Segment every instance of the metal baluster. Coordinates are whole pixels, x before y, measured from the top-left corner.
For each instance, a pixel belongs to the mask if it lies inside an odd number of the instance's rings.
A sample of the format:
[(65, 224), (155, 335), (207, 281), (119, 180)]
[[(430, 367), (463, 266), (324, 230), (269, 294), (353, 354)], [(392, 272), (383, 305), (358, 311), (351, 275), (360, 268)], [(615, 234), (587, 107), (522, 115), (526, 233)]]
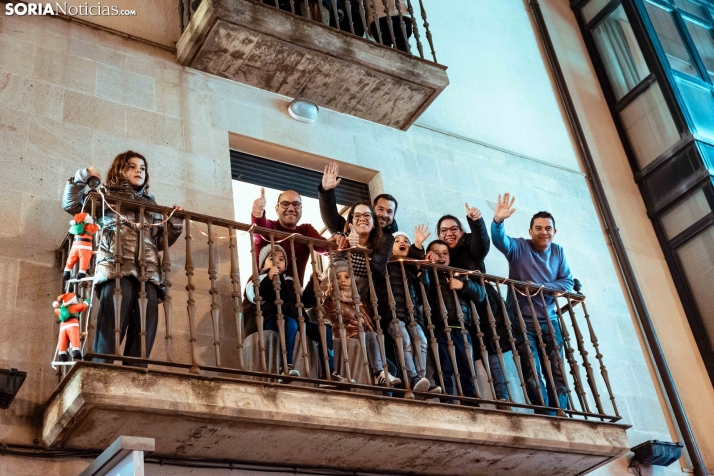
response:
[(212, 232), (212, 222), (207, 220), (208, 248), (209, 257), (208, 268), (208, 273), (211, 284), (209, 291), (211, 298), (211, 313), (214, 335), (214, 346), (215, 362), (217, 367), (221, 367), (220, 348), (220, 308), (218, 302), (218, 290), (216, 286), (217, 269), (214, 257), (214, 249), (213, 251), (214, 242)]
[(302, 294), (302, 287), (297, 270), (297, 264), (294, 243), (294, 237), (290, 237), (291, 262), (293, 273), (293, 283), (296, 300), (297, 316), (301, 341), (301, 348), (306, 371), (306, 377), (310, 379), (311, 375), (309, 356), (307, 345), (307, 341), (305, 319), (303, 314), (304, 310), (304, 305), (301, 300)]
[(185, 225), (186, 255), (185, 270), (187, 278), (187, 284), (185, 287), (188, 293), (187, 310), (189, 322), (191, 361), (190, 373), (199, 374), (200, 370), (196, 358), (196, 350), (195, 325), (196, 309), (194, 297), (195, 286), (193, 283), (194, 268), (192, 258), (192, 254), (191, 245), (192, 241), (191, 222), (191, 217), (187, 214), (185, 217)]
[[(272, 280), (273, 287), (275, 295), (275, 303), (277, 310), (277, 322), (281, 347), (281, 351), (283, 367), (283, 374), (287, 376), (289, 372), (287, 356), (286, 342), (285, 319), (282, 311), (281, 286), (279, 276), (277, 273)], [(275, 252), (274, 233), (270, 232), (270, 242), (273, 266), (276, 266), (276, 262), (277, 260)]]
[[(461, 332), (464, 344), (464, 348), (467, 353), (467, 358), (469, 362), (469, 369), (474, 386), (477, 398), (482, 398), (478, 387), (477, 377), (474, 365), (473, 350), (471, 345), (468, 341), (468, 331), (465, 326), (464, 317), (461, 307), (458, 294), (456, 290), (452, 288), (452, 294), (456, 310), (457, 318), (461, 328)], [(449, 270), (449, 276), (451, 280), (455, 279), (453, 270)], [(466, 279), (468, 279), (467, 275)]]
[(326, 380), (330, 381), (331, 377), (330, 373), (328, 351), (326, 337), (326, 327), (324, 317), (324, 305), (325, 295), (319, 283), (316, 272), (317, 268), (316, 254), (315, 254), (312, 242), (308, 242), (308, 246), (313, 270), (312, 278), (314, 289), (316, 289), (318, 294), (317, 304), (315, 308), (317, 314), (320, 336), (323, 352), (323, 361)]
[[(408, 328), (412, 343), (412, 354), (416, 363), (417, 370), (421, 378), (425, 376), (426, 370), (422, 364), (421, 353), (421, 347), (419, 342), (417, 329), (418, 325), (415, 319), (414, 312), (414, 307), (409, 290), (409, 284), (403, 260), (399, 260), (400, 267), (405, 295), (406, 307), (410, 318), (410, 322)], [(416, 352), (413, 350), (416, 348)]]
[(183, 32), (185, 28), (185, 22), (184, 15), (185, 17), (184, 6), (184, 0), (178, 0), (179, 15), (180, 21), (180, 28), (181, 32)]
[(114, 331), (115, 348), (114, 355), (120, 356), (119, 349), (121, 341), (120, 331), (121, 329), (121, 307), (123, 297), (121, 287), (121, 273), (122, 259), (121, 250), (122, 246), (121, 235), (121, 202), (117, 201), (115, 206), (116, 214), (115, 224), (116, 230), (114, 240), (114, 255), (115, 271), (114, 276), (115, 282), (115, 286), (113, 298), (115, 327)]
[[(437, 371), (440, 386), (443, 394), (446, 394), (443, 376), (443, 372), (441, 367), (438, 349), (438, 343), (434, 333), (435, 326), (433, 324), (431, 318), (431, 309), (428, 300), (428, 296), (423, 283), (420, 280), (419, 284), (422, 298), (424, 316), (427, 323), (427, 329), (429, 333), (429, 337), (430, 347)], [(428, 274), (428, 268), (423, 271)]]
[[(548, 329), (553, 340), (554, 350), (556, 357), (557, 364), (560, 369), (563, 380), (565, 385), (568, 398), (568, 402), (567, 406), (574, 409), (573, 400), (571, 390), (567, 379), (567, 375), (564, 362), (560, 355), (560, 347), (557, 342), (554, 326), (548, 314), (547, 307), (544, 296), (545, 292), (545, 289), (541, 289), (540, 295), (542, 304), (548, 318), (547, 319)], [(558, 397), (555, 387), (553, 387), (556, 398)]]
[(365, 0), (356, 0), (358, 3), (360, 14), (360, 16), (365, 34), (366, 38), (369, 33), (369, 29), (367, 23), (366, 17), (366, 13), (364, 3)]
[(233, 299), (233, 310), (236, 327), (238, 367), (240, 369), (244, 369), (243, 358), (243, 309), (240, 272), (238, 261), (238, 255), (237, 238), (235, 230), (233, 226), (229, 226), (229, 246), (231, 258), (231, 269), (230, 273), (233, 289), (231, 296)]
[(254, 291), (254, 301), (256, 308), (256, 324), (258, 333), (259, 347), (259, 352), (261, 359), (261, 372), (267, 372), (267, 368), (263, 327), (264, 321), (261, 306), (262, 299), (259, 293), (260, 280), (259, 279), (259, 272), (257, 264), (257, 257), (255, 245), (255, 237), (253, 231), (249, 232), (251, 244), (251, 253), (253, 273), (252, 274), (252, 280)]
[[(402, 339), (399, 327), (399, 320), (396, 313), (396, 303), (393, 296), (390, 279), (389, 270), (387, 269), (385, 273), (385, 283), (387, 290), (387, 298), (389, 307), (392, 315), (392, 319), (390, 324), (394, 330), (394, 339), (396, 343), (398, 357), (402, 372), (403, 382), (406, 390), (410, 392), (411, 388), (406, 367), (403, 348), (403, 339)], [(413, 393), (408, 395), (413, 397)]]
[[(546, 371), (546, 376), (555, 396), (555, 408), (557, 408), (557, 416), (565, 416), (565, 414), (561, 408), (555, 387), (549, 356), (546, 350), (546, 345), (542, 337), (542, 333), (530, 292), (530, 287), (525, 287), (526, 296), (528, 301), (536, 334), (537, 336), (538, 346), (541, 350), (543, 365)], [(551, 403), (548, 395), (549, 403), (549, 407)], [(546, 320), (549, 320), (548, 316), (546, 315)], [(543, 311), (547, 313), (547, 308)], [(555, 338), (553, 334), (551, 335)]]
[(146, 340), (146, 319), (148, 300), (146, 290), (146, 283), (148, 280), (146, 273), (146, 247), (144, 242), (146, 230), (145, 213), (145, 206), (139, 206), (139, 230), (138, 235), (139, 247), (138, 251), (140, 274), (139, 278), (140, 286), (140, 290), (138, 299), (140, 315), (141, 341), (141, 359), (147, 359)]
[(374, 320), (377, 336), (383, 367), (382, 369), (384, 373), (386, 382), (386, 387), (391, 389), (391, 383), (389, 377), (389, 372), (386, 354), (383, 331), (381, 327), (381, 318), (378, 311), (378, 303), (374, 286), (368, 252), (364, 252), (367, 265), (366, 267), (370, 294), (370, 298), (373, 309)]
[(296, 12), (295, 9), (294, 0), (290, 0), (290, 1), (291, 12), (294, 16)]
[[(454, 345), (451, 336), (451, 329), (448, 324), (448, 317), (441, 289), (438, 272), (436, 268), (433, 268), (433, 271), (439, 304), (444, 326), (444, 332), (447, 338), (447, 345), (450, 358), (452, 362), (454, 378), (459, 396), (464, 396), (460, 380), (459, 370), (457, 364)], [(457, 404), (461, 404), (461, 402), (457, 400)], [(454, 305), (459, 306), (458, 302)]]
[[(567, 296), (568, 305), (567, 306), (575, 334), (578, 350), (583, 360), (583, 365), (585, 369), (587, 380), (593, 395), (598, 413), (604, 414), (599, 394), (594, 376), (594, 372), (588, 358), (588, 353), (585, 346), (584, 337), (579, 327), (573, 308), (573, 303), (571, 300), (570, 296)], [(587, 406), (587, 398), (585, 400)]]
[(350, 30), (353, 35), (355, 35), (354, 25), (353, 22), (352, 11), (351, 0), (345, 0), (348, 20), (350, 26)]
[(488, 359), (489, 355), (483, 339), (484, 335), (480, 325), (481, 319), (474, 303), (470, 301), (471, 312), (474, 317), (474, 324), (476, 329), (480, 352), (483, 366), (487, 375), (489, 386), (494, 400), (496, 400), (496, 394)]
[(429, 24), (427, 20), (427, 17), (422, 0), (419, 0), (421, 10), (422, 18), (424, 22), (425, 32), (426, 30), (426, 36), (431, 49), (431, 53), (435, 63), (438, 63), (435, 53), (433, 42), (432, 35), (429, 29)]
[[(365, 334), (363, 321), (365, 316), (361, 311), (362, 299), (357, 288), (351, 256), (351, 252), (347, 251), (348, 259), (348, 269), (350, 274), (352, 285), (353, 300), (356, 310), (355, 316), (358, 322), (358, 334), (360, 342), (360, 347), (362, 351), (363, 363), (364, 370), (368, 376), (371, 374), (369, 364), (366, 347), (366, 334)], [(369, 258), (365, 253), (365, 257), (368, 268), (369, 266)], [(336, 272), (334, 276), (336, 281)]]
[(554, 297), (556, 311), (562, 332), (564, 342), (565, 352), (570, 368), (570, 372), (573, 378), (576, 393), (583, 411), (589, 413), (589, 409), (582, 384), (579, 368), (576, 360), (574, 357), (574, 350), (570, 344), (570, 336), (563, 317), (561, 308), (556, 297)]
[(308, 2), (308, 0), (303, 0), (303, 16), (309, 19), (309, 20), (313, 19), (311, 17), (310, 8)]
[(411, 22), (415, 40), (416, 42), (420, 57), (424, 59), (423, 45), (422, 45), (418, 28), (416, 19), (414, 15), (414, 12), (411, 0), (406, 0)]
[(381, 31), (379, 23), (379, 19), (377, 14), (375, 0), (369, 0), (371, 1), (372, 9), (372, 15), (377, 33), (378, 37), (378, 43), (383, 44)]
[[(406, 29), (402, 12), (401, 11), (401, 5), (400, 0), (395, 0), (395, 6), (396, 10), (399, 20), (400, 27), (404, 40), (407, 49), (406, 53), (411, 53)], [(396, 42), (395, 45), (396, 48)]]
[[(520, 328), (524, 339), (524, 343), (528, 360), (532, 373), (536, 387), (538, 396), (541, 406), (545, 406), (545, 402), (543, 400), (539, 377), (535, 363), (535, 360), (530, 345), (530, 341), (528, 338), (526, 325), (520, 309), (517, 292), (513, 283), (511, 283), (510, 288), (513, 296)], [(525, 398), (526, 403), (537, 405), (537, 402), (530, 402), (527, 394), (526, 393)]]
[[(522, 370), (519, 353), (515, 344), (516, 340), (513, 335), (513, 331), (510, 320), (501, 291), (498, 281), (494, 285), (498, 293), (501, 308), (505, 326), (507, 330), (510, 345), (512, 353), (512, 357), (519, 377), (520, 384), (525, 400), (528, 401), (527, 393), (527, 389)], [(504, 376), (505, 374), (505, 367), (504, 369)], [(516, 305), (517, 307), (517, 300)]]
[(170, 279), (171, 263), (169, 248), (169, 234), (168, 227), (171, 226), (168, 221), (168, 213), (164, 212), (163, 217), (165, 224), (163, 228), (163, 246), (162, 267), (164, 274), (164, 281), (165, 291), (163, 305), (165, 317), (165, 324), (166, 356), (168, 361), (172, 362), (172, 297), (170, 292), (172, 284)]
[(392, 19), (390, 15), (389, 0), (382, 0), (385, 10), (385, 17), (388, 28), (392, 42), (393, 47), (396, 48), (396, 39), (394, 33), (393, 25), (392, 23)]
[[(489, 299), (487, 294), (485, 294), (485, 301), (487, 312), (487, 316), (492, 333), (492, 339), (496, 352), (497, 359), (498, 359), (505, 377), (505, 369), (506, 369), (502, 351), (499, 342), (500, 338), (497, 332), (496, 322), (490, 304)], [(512, 400), (512, 393), (508, 379), (505, 378), (505, 383), (510, 400)], [(481, 276), (480, 281), (485, 290), (485, 281), (483, 276)]]
[[(86, 327), (87, 331), (81, 333), (81, 348), (83, 349), (85, 343), (89, 337), (89, 336), (94, 334), (95, 327), (91, 318), (91, 308), (86, 311), (87, 326)], [(95, 194), (90, 194), (89, 198), (90, 200), (90, 212), (94, 223), (97, 224), (99, 221), (96, 214), (97, 210), (97, 198)], [(90, 260), (90, 265), (87, 271), (89, 276), (94, 276), (96, 269), (96, 255), (94, 252)], [(99, 231), (92, 236), (92, 247), (95, 251), (98, 245)], [(87, 282), (89, 289), (90, 300), (92, 295), (93, 282)], [(66, 261), (62, 261), (63, 264)]]
[(340, 27), (340, 23), (338, 15), (337, 0), (332, 0), (333, 11), (334, 15), (335, 22), (335, 26), (339, 31)]
[[(595, 357), (599, 360), (601, 374), (603, 378), (616, 416), (620, 416), (611, 387), (609, 380), (608, 373), (603, 361), (603, 356), (599, 350), (598, 340), (593, 329), (590, 318), (585, 305), (584, 299), (581, 304), (588, 327), (592, 343), (596, 353)], [(599, 412), (603, 413), (599, 406)]]

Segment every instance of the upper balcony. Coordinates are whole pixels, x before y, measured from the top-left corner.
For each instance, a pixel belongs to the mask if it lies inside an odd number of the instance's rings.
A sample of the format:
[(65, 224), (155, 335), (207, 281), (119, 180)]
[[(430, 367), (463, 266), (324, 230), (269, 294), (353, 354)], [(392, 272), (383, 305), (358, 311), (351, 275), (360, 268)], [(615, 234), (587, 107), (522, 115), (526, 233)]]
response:
[[(131, 356), (122, 353), (119, 315), (110, 316), (112, 352), (99, 353), (92, 343), (98, 331), (96, 312), (85, 312), (80, 319), (85, 360), (62, 368), (69, 369), (45, 405), (42, 438), (47, 447), (102, 450), (120, 435), (156, 438), (156, 456), (393, 474), (460, 475), (513, 474), (523, 475), (582, 475), (625, 454), (629, 447), (605, 366), (583, 295), (405, 258), (394, 261), (391, 278), (367, 267), (367, 293), (361, 297), (356, 283), (351, 289), (354, 307), (365, 301), (364, 314), (354, 314), (358, 327), (355, 338), (347, 338), (346, 307), (327, 310), (326, 299), (330, 292), (339, 298), (335, 253), (342, 252), (350, 278), (354, 278), (354, 261), (365, 252), (360, 249), (337, 250), (335, 244), (194, 213), (124, 200), (102, 204), (103, 197), (93, 192), (87, 211), (124, 214), (126, 227), (112, 235), (117, 240), (130, 229), (137, 231), (140, 244), (150, 228), (145, 226), (149, 212), (183, 218), (183, 237), (169, 248), (167, 226), (159, 243), (166, 294), (159, 315), (154, 348), (146, 301), (140, 311), (140, 351)], [(420, 279), (417, 293), (422, 295), (423, 326), (416, 323), (414, 302), (404, 294), (409, 312), (408, 330), (413, 339), (420, 326), (428, 341), (426, 366), (415, 359), (416, 371), (434, 387), (428, 391), (416, 391), (409, 380), (404, 345), (389, 336), (388, 327), (397, 325), (395, 290), (407, 285), (406, 273), (412, 266), (438, 281), (440, 275), (451, 278), (465, 275), (477, 285), (494, 287), (485, 297), (485, 308), (469, 301), (474, 319), (469, 330), (460, 306), (449, 322), (449, 293)], [(293, 277), (296, 316), (288, 316), (286, 302), (276, 300), (278, 331), (263, 329), (270, 291), (282, 297), (280, 278), (261, 286), (255, 246), (238, 251), (238, 236), (260, 237), (294, 255), (297, 246), (307, 246), (313, 270), (332, 269), (333, 273), (306, 273), (306, 281), (300, 282), (294, 260), (287, 272)], [(558, 319), (537, 336), (538, 346), (546, 346), (548, 334), (560, 329), (563, 340), (552, 348), (553, 359), (542, 359), (528, 347), (516, 345), (527, 326), (524, 312), (553, 297)], [(526, 392), (528, 368), (548, 383), (563, 374), (562, 399), (547, 402), (540, 393)], [(292, 361), (300, 376), (289, 374), (285, 347), (288, 317), (299, 321)], [(243, 284), (256, 283), (255, 329), (248, 331)], [(379, 385), (369, 368), (375, 357), (403, 383)], [(134, 249), (142, 291), (148, 286), (146, 245)], [(337, 380), (326, 371), (329, 355), (314, 342), (325, 348), (327, 331), (334, 332), (334, 370), (343, 377)], [(494, 358), (505, 371), (506, 401), (498, 401)], [(87, 281), (63, 283), (63, 287), (91, 299), (92, 287)], [(118, 272), (129, 258), (116, 246), (111, 259)], [(370, 314), (378, 349), (367, 349), (367, 322)], [(502, 298), (520, 296), (515, 316), (506, 312)], [(437, 343), (435, 332), (447, 322), (453, 323), (446, 342)], [(457, 364), (459, 342), (473, 356), (468, 365)], [(446, 364), (458, 369), (453, 382), (447, 375)], [(320, 331), (318, 338), (308, 335), (307, 322)], [(240, 269), (239, 253), (249, 259), (248, 269)], [(129, 365), (90, 362), (93, 357)], [(388, 315), (379, 316), (385, 294)], [(308, 287), (315, 292), (315, 301), (308, 302)], [(474, 382), (475, 396), (468, 393), (468, 382)], [(113, 293), (114, 303), (126, 298)], [(66, 257), (67, 247), (61, 248), (60, 258)]]
[[(371, 0), (224, 0), (203, 0), (194, 11), (197, 1), (182, 0), (180, 16), (189, 20), (177, 45), (177, 60), (185, 66), (294, 98), (303, 98), (330, 109), (403, 130), (408, 129), (449, 83), (445, 66), (437, 63), (431, 34), (422, 1), (418, 0), (418, 9), (412, 6), (413, 0)], [(392, 22), (385, 21), (385, 6), (390, 8)], [(430, 51), (433, 61), (424, 58)]]

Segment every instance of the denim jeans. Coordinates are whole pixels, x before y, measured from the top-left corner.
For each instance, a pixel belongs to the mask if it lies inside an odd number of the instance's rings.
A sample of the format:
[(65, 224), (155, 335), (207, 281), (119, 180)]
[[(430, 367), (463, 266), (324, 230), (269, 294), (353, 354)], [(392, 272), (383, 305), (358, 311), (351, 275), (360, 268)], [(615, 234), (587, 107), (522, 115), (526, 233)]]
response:
[(492, 353), (488, 355), (488, 357), (490, 370), (496, 396), (497, 399), (504, 399), (509, 400), (509, 396), (505, 374), (497, 355)]
[[(123, 356), (141, 357), (141, 328), (139, 302), (140, 282), (134, 277), (120, 278), (120, 287), (122, 294), (120, 313), (120, 342), (127, 336)], [(99, 286), (99, 307), (96, 332), (94, 338), (94, 352), (104, 354), (115, 354), (115, 326), (114, 303), (115, 280), (111, 279)], [(158, 322), (158, 288), (148, 281), (145, 286), (147, 301), (145, 321), (146, 341), (146, 357), (150, 356), (156, 334)], [(108, 360), (96, 358), (94, 362), (105, 362)], [(147, 367), (147, 364), (135, 364), (140, 367)]]
[[(288, 365), (292, 365), (295, 345), (296, 340), (299, 329), (299, 324), (297, 320), (288, 316), (284, 316), (285, 328), (285, 341)], [(305, 318), (306, 336), (317, 344), (319, 360), (323, 361), (324, 352), (318, 324), (309, 321)], [(326, 324), (326, 339), (329, 370), (331, 374), (334, 369), (334, 356), (332, 327)], [(270, 317), (264, 322), (263, 329), (278, 332), (278, 322), (277, 317)]]
[(396, 343), (398, 335), (401, 336), (403, 352), (407, 374), (410, 381), (420, 376), (418, 370), (425, 371), (426, 367), (427, 347), (427, 341), (421, 326), (415, 326), (415, 331), (418, 347), (416, 356), (412, 345), (412, 336), (408, 330), (409, 327), (403, 321), (399, 321), (398, 325), (390, 324), (388, 331)]
[[(454, 348), (459, 378), (464, 396), (469, 397), (476, 397), (475, 387), (471, 375), (469, 358), (473, 363), (473, 355), (465, 347), (463, 339), (459, 329), (452, 329), (451, 335)], [(446, 393), (450, 395), (455, 395), (454, 383), (452, 381), (454, 374), (454, 370), (451, 358), (449, 352), (447, 335), (445, 331), (440, 329), (435, 329), (434, 334), (438, 344), (439, 359), (443, 375)], [(438, 371), (433, 376), (434, 380), (438, 382)], [(467, 334), (468, 343), (471, 344), (471, 336)]]
[[(533, 405), (541, 405), (541, 396), (545, 406), (555, 407), (557, 401), (561, 408), (566, 409), (568, 405), (568, 399), (564, 376), (558, 363), (558, 356), (563, 360), (563, 340), (559, 323), (555, 321), (550, 321), (555, 331), (555, 340), (550, 332), (547, 323), (539, 323), (543, 341), (545, 345), (545, 352), (549, 361), (555, 387), (555, 392), (551, 385), (550, 380), (541, 367), (545, 357), (540, 348), (536, 331), (529, 326), (527, 332), (527, 340), (519, 346), (519, 350), (528, 398)], [(525, 345), (529, 345), (535, 364), (535, 375), (528, 359)], [(552, 415), (557, 414), (553, 411), (547, 411), (537, 410), (536, 413)], [(539, 395), (536, 383), (536, 377), (541, 390)], [(556, 343), (560, 350), (556, 354), (555, 347)]]

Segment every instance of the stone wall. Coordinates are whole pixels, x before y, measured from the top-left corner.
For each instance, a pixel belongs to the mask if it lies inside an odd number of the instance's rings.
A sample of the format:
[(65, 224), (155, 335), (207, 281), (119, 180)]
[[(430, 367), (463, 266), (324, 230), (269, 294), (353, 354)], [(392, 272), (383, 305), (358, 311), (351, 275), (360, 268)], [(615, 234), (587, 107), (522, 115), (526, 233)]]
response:
[[(464, 202), (480, 208), (489, 221), (497, 194), (507, 191), (515, 194), (518, 212), (507, 222), (507, 231), (514, 236), (526, 235), (530, 214), (545, 208), (555, 215), (559, 231), (556, 240), (565, 247), (575, 278), (581, 279), (623, 420), (634, 425), (629, 434), (633, 445), (649, 438), (672, 440), (631, 316), (583, 174), (578, 170), (561, 167), (418, 126), (405, 133), (322, 109), (317, 122), (311, 126), (294, 121), (286, 114), (287, 98), (178, 67), (171, 53), (73, 23), (42, 17), (0, 17), (0, 144), (3, 180), (0, 184), (0, 216), (5, 225), (0, 234), (0, 279), (2, 283), (0, 329), (0, 367), (19, 367), (29, 375), (14, 405), (0, 416), (0, 443), (32, 444), (37, 437), (42, 406), (58, 381), (49, 364), (55, 347), (57, 327), (52, 324), (51, 303), (59, 292), (60, 275), (53, 254), (67, 231), (69, 216), (59, 208), (63, 184), (77, 168), (95, 165), (105, 172), (116, 154), (132, 148), (147, 156), (150, 165), (151, 191), (162, 205), (180, 204), (188, 210), (233, 219), (229, 154), (229, 133), (317, 156), (380, 171), (372, 189), (388, 191), (401, 201), (397, 218), (401, 229), (409, 232), (418, 222), (434, 227), (439, 216), (445, 213), (464, 214)], [(198, 360), (213, 364), (206, 240), (194, 231), (198, 318)], [(175, 327), (173, 350), (177, 359), (188, 357), (184, 260), (185, 241), (181, 239), (172, 249)], [(224, 243), (216, 244), (226, 360), (231, 363), (230, 283)], [(490, 274), (507, 275), (506, 261), (494, 248), (485, 262)], [(601, 470), (601, 474), (625, 474), (623, 459)], [(159, 330), (154, 357), (164, 356), (163, 321)], [(53, 462), (48, 474), (73, 474), (71, 470)]]

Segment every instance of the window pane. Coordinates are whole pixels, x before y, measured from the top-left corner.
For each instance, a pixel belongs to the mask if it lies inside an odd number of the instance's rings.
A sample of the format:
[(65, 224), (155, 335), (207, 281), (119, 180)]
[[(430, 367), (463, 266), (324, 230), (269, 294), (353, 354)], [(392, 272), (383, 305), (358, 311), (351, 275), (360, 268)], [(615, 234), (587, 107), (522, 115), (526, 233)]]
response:
[(581, 8), (581, 11), (584, 22), (587, 23), (599, 13), (611, 0), (591, 0)]
[(618, 100), (650, 74), (622, 5), (616, 9), (593, 29), (593, 35), (598, 49), (614, 92)]
[(667, 239), (672, 239), (712, 211), (706, 199), (705, 193), (702, 189), (698, 189), (697, 191), (685, 199), (660, 217), (660, 222), (664, 229)]
[(705, 18), (704, 10), (701, 6), (694, 3), (688, 0), (675, 0), (675, 5), (685, 11), (692, 14), (700, 17)]
[(661, 92), (659, 85), (655, 82), (650, 87), (624, 108), (621, 112), (622, 121), (635, 154), (640, 170), (646, 166), (679, 140), (680, 136)]
[(694, 22), (685, 19), (685, 23), (700, 56), (711, 78), (714, 79), (714, 40), (711, 29)]
[(692, 59), (684, 44), (681, 36), (674, 22), (671, 12), (665, 10), (656, 6), (649, 2), (645, 2), (646, 9), (649, 15), (655, 30), (664, 50), (670, 65), (672, 68), (683, 73), (698, 77), (699, 76), (694, 67)]
[(709, 342), (714, 346), (714, 294), (712, 290), (712, 282), (714, 282), (714, 227), (710, 227), (680, 247), (676, 251), (700, 315)]
[(682, 78), (675, 78), (675, 82), (684, 100), (685, 105), (693, 121), (697, 133), (706, 138), (714, 140), (714, 97), (708, 88), (697, 85)]

